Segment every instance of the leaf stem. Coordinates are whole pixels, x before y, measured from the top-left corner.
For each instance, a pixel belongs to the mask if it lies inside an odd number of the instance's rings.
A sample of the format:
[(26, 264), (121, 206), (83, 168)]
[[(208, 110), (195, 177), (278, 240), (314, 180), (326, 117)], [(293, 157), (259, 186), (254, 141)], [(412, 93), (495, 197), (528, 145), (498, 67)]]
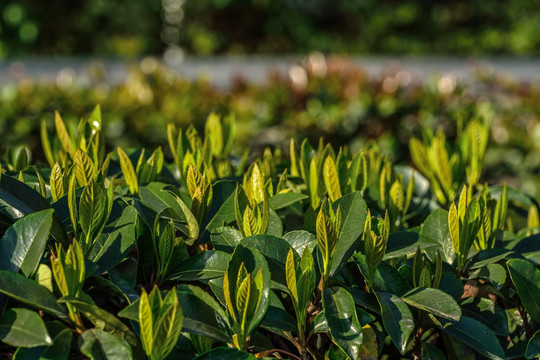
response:
[(414, 360), (422, 360), (422, 342), (421, 338), (423, 333), (422, 328), (417, 328), (415, 334), (415, 341), (413, 351), (413, 356)]

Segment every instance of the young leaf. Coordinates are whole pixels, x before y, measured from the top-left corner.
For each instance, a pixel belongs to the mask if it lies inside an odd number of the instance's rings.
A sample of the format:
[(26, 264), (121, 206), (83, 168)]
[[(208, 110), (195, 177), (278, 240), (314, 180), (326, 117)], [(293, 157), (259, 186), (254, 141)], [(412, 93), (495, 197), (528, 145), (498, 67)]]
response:
[(162, 359), (166, 358), (175, 346), (182, 329), (183, 315), (178, 303), (178, 300), (176, 294), (176, 290), (173, 288), (167, 295), (164, 301), (164, 304), (169, 303), (170, 305), (160, 315), (159, 321), (155, 326), (153, 354), (156, 354), (155, 359)]
[(48, 137), (46, 122), (42, 119), (40, 129), (40, 133), (41, 141), (44, 153), (48, 163), (52, 168), (55, 163), (55, 159), (54, 158), (53, 153), (50, 142), (49, 135)]
[(448, 220), (450, 236), (453, 244), (454, 253), (459, 255), (461, 254), (460, 239), (460, 230), (458, 212), (456, 208), (455, 203), (451, 203), (448, 215)]
[(65, 151), (69, 154), (72, 159), (75, 154), (75, 149), (72, 142), (71, 138), (61, 117), (59, 113), (55, 110), (55, 126), (57, 134), (60, 140), (62, 146)]
[(76, 191), (76, 178), (73, 174), (69, 183), (68, 194), (68, 205), (71, 223), (73, 228), (73, 232), (76, 238), (78, 238), (79, 230), (79, 222), (78, 209)]
[(59, 163), (55, 163), (51, 170), (50, 181), (50, 185), (51, 195), (54, 203), (60, 198), (64, 196), (64, 176), (61, 168)]
[(91, 181), (83, 190), (79, 203), (79, 222), (82, 231), (85, 236), (85, 250), (88, 251), (92, 246), (97, 237), (101, 232), (109, 216), (109, 209), (108, 198), (106, 193), (102, 186), (95, 181)]
[(131, 161), (126, 153), (119, 147), (117, 147), (117, 151), (119, 156), (121, 168), (123, 174), (126, 182), (128, 184), (130, 193), (133, 194), (137, 194), (139, 191), (139, 187), (137, 178), (135, 170)]
[(296, 266), (294, 261), (293, 250), (294, 249), (290, 248), (287, 256), (285, 269), (286, 271), (286, 276), (287, 286), (291, 294), (295, 308), (297, 307), (298, 301), (298, 292), (297, 285), (296, 270)]
[(75, 153), (74, 161), (75, 165), (75, 175), (80, 186), (84, 186), (88, 185), (96, 176), (95, 171), (95, 165), (90, 157), (87, 153), (80, 149)]
[(329, 196), (332, 202), (336, 201), (339, 198), (343, 196), (341, 191), (339, 179), (335, 163), (331, 156), (327, 156), (324, 162), (323, 179)]
[(335, 227), (331, 220), (323, 211), (322, 207), (318, 214), (316, 223), (317, 227), (317, 244), (322, 256), (323, 260), (324, 270), (325, 274), (329, 274), (333, 254), (335, 249), (335, 245), (337, 240), (337, 236)]

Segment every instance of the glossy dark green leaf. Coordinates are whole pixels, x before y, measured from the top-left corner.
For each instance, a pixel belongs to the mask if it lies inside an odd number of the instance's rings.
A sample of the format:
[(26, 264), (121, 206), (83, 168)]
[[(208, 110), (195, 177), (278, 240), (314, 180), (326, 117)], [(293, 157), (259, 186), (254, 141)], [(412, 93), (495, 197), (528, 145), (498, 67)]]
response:
[(438, 288), (442, 291), (448, 294), (453, 297), (456, 301), (460, 300), (464, 292), (464, 287), (462, 281), (453, 275), (447, 274), (442, 274), (441, 280)]
[(132, 248), (136, 238), (136, 225), (137, 211), (134, 206), (129, 206), (123, 207), (115, 202), (108, 222), (100, 235), (97, 239), (91, 252), (87, 258), (98, 265), (97, 274), (101, 274), (119, 264), (125, 258)]
[(287, 311), (275, 293), (272, 290), (270, 293), (270, 301), (268, 310), (266, 315), (261, 324), (261, 327), (272, 331), (281, 334), (285, 332), (293, 332), (297, 331), (297, 327), (296, 320)]
[(20, 270), (27, 276), (33, 274), (42, 259), (44, 250), (48, 240), (52, 224), (52, 218), (54, 210), (49, 209), (30, 214), (16, 221), (13, 225), (9, 227), (4, 235), (0, 240), (0, 269), (18, 272)]
[(165, 189), (170, 185), (159, 182), (153, 182), (151, 183), (140, 187), (139, 194), (141, 201), (152, 209), (157, 213), (165, 212), (174, 218), (183, 217), (183, 211), (173, 195)]
[(438, 244), (425, 236), (413, 231), (401, 231), (401, 232), (390, 233), (388, 240), (385, 254), (383, 259), (387, 260), (412, 254), (416, 252), (418, 248), (430, 251), (437, 248)]
[(384, 328), (399, 351), (403, 354), (406, 350), (407, 342), (415, 327), (413, 317), (406, 303), (397, 296), (386, 292), (376, 292), (377, 299), (380, 304)]
[(442, 250), (442, 254), (447, 263), (452, 264), (455, 257), (454, 249), (450, 235), (448, 220), (448, 211), (443, 209), (436, 209), (427, 217), (422, 226), (420, 233), (424, 236), (433, 241), (437, 242)]
[(496, 263), (493, 263), (486, 266), (477, 269), (469, 274), (469, 279), (484, 279), (488, 280), (493, 284), (499, 289), (503, 287), (506, 281), (506, 272), (505, 268), (501, 265)]
[(342, 214), (341, 220), (342, 224), (334, 253), (332, 259), (332, 264), (330, 270), (330, 276), (336, 274), (339, 270), (349, 259), (353, 253), (357, 250), (360, 243), (367, 215), (367, 206), (359, 191), (355, 191), (336, 200), (332, 205), (333, 210), (337, 212), (338, 206), (341, 210)]
[(51, 345), (53, 342), (47, 331), (45, 324), (39, 315), (34, 311), (22, 308), (11, 308), (2, 314), (0, 321), (0, 341), (4, 342), (12, 346), (19, 347), (28, 347), (28, 348), (40, 346)]
[(513, 346), (506, 349), (505, 352), (506, 359), (509, 360), (523, 359), (525, 356), (526, 348), (528, 344), (526, 341), (521, 341), (519, 342)]
[[(49, 202), (45, 199), (36, 191), (27, 185), (7, 175), (0, 176), (0, 213), (5, 213), (13, 221), (14, 221), (26, 215), (51, 208)], [(61, 220), (55, 213), (53, 216), (53, 223), (51, 227), (51, 235), (59, 242), (67, 244), (68, 240), (67, 235)]]
[(366, 291), (362, 291), (356, 288), (349, 289), (349, 291), (353, 297), (355, 304), (372, 312), (378, 314), (380, 314), (381, 309), (379, 304), (375, 295)]
[(506, 313), (502, 308), (489, 299), (478, 297), (471, 297), (464, 300), (461, 304), (463, 314), (480, 322), (487, 326), (496, 336), (509, 336), (508, 321)]
[(323, 307), (329, 328), (331, 337), (338, 346), (352, 359), (357, 359), (363, 339), (362, 327), (358, 320), (355, 307), (354, 301), (350, 293), (342, 287), (325, 288), (323, 294)]
[(243, 236), (241, 232), (237, 229), (233, 227), (225, 226), (215, 228), (210, 237), (215, 250), (223, 251), (228, 253), (232, 253), (237, 244), (242, 240)]
[(223, 306), (224, 307), (226, 307), (226, 304), (223, 289), (223, 278), (216, 278), (208, 281), (208, 285), (209, 284), (212, 291), (212, 292), (217, 299)]
[(182, 262), (168, 278), (171, 281), (190, 281), (205, 280), (223, 276), (227, 268), (228, 261), (230, 260), (230, 254), (221, 251), (213, 250), (207, 250), (188, 259)]
[(468, 262), (468, 267), (471, 269), (477, 269), (485, 266), (489, 264), (495, 263), (508, 257), (515, 252), (506, 249), (500, 248), (494, 248), (492, 249), (488, 249), (480, 252), (473, 256)]
[(430, 288), (415, 288), (401, 297), (404, 302), (411, 306), (449, 320), (457, 321), (461, 316), (461, 308), (454, 299), (454, 298), (438, 289)]
[(8, 271), (0, 271), (0, 292), (14, 298), (19, 301), (48, 313), (61, 319), (68, 320), (66, 309), (62, 305), (58, 304), (56, 297), (47, 289), (36, 282), (29, 279), (19, 274)]
[(137, 293), (131, 288), (127, 289), (125, 287), (121, 288), (114, 283), (110, 280), (104, 277), (100, 276), (92, 276), (87, 278), (85, 282), (85, 286), (92, 290), (92, 292), (97, 292), (106, 295), (110, 301), (118, 302), (122, 304), (130, 304), (133, 297), (133, 293), (135, 293), (137, 298), (139, 297)]
[(273, 235), (271, 236), (281, 237), (283, 234), (283, 224), (280, 217), (279, 216), (274, 210), (270, 209), (269, 212), (268, 222), (268, 226), (266, 232), (267, 235)]
[[(71, 352), (71, 348), (73, 336), (72, 329), (66, 328), (55, 335), (53, 338), (53, 342), (54, 342), (52, 346), (47, 347), (42, 357), (46, 359), (51, 359), (60, 360), (69, 359)], [(49, 323), (46, 327), (50, 328)]]
[(462, 316), (458, 322), (453, 323), (453, 325), (443, 327), (442, 331), (447, 334), (469, 346), (482, 355), (492, 360), (501, 360), (505, 359), (505, 354), (498, 340), (491, 330), (480, 322), (466, 316)]
[(540, 264), (540, 234), (537, 234), (524, 238), (517, 243), (512, 249), (514, 251), (520, 254), (526, 258), (530, 260), (535, 262), (536, 264)]
[(284, 234), (283, 239), (296, 251), (298, 255), (301, 255), (307, 246), (312, 253), (316, 246), (316, 236), (308, 231), (302, 230), (295, 230)]
[[(385, 261), (380, 263), (375, 272), (374, 279), (375, 288), (380, 291), (392, 293), (401, 296), (410, 290), (411, 288), (405, 277), (396, 269)], [(365, 279), (368, 279), (369, 269), (365, 256), (358, 253), (353, 255), (353, 258), (358, 265), (361, 272)]]
[[(269, 269), (271, 273), (272, 280), (282, 285), (286, 285), (285, 266), (286, 254), (289, 252), (290, 246), (286, 241), (278, 237), (270, 235), (252, 235), (241, 240), (240, 244), (247, 247), (248, 246), (258, 250), (265, 258), (268, 264)], [(297, 256), (294, 257), (298, 260)]]
[(234, 193), (236, 189), (237, 183), (236, 181), (226, 180), (216, 181), (212, 186), (212, 202), (207, 217), (207, 222), (200, 228), (205, 230), (202, 235), (205, 237), (213, 232), (215, 228), (234, 222), (235, 218), (234, 209)]
[(215, 348), (207, 352), (196, 357), (194, 360), (256, 360), (255, 356), (249, 353), (233, 348), (219, 347), (220, 348)]
[(523, 305), (528, 313), (535, 322), (540, 323), (540, 271), (532, 264), (528, 261), (519, 259), (512, 259), (507, 262), (508, 271)]
[(422, 345), (422, 359), (425, 360), (446, 360), (446, 358), (441, 350), (434, 346), (428, 343), (423, 342)]
[(444, 347), (445, 353), (449, 360), (476, 360), (476, 354), (474, 350), (470, 347), (464, 343), (442, 332), (442, 338), (444, 343)]
[(90, 329), (81, 334), (78, 341), (80, 351), (92, 360), (116, 360), (131, 359), (133, 358), (131, 348), (125, 340), (109, 334), (102, 330), (98, 329)]
[(312, 322), (310, 330), (311, 333), (328, 333), (329, 329), (326, 317), (324, 311), (322, 311), (316, 315)]
[(53, 344), (49, 346), (42, 346), (30, 348), (18, 348), (13, 357), (13, 360), (33, 360), (37, 359), (44, 360), (68, 360), (71, 350), (73, 335), (72, 329), (68, 328), (65, 324), (59, 321), (51, 321), (46, 324), (47, 330), (52, 338)]
[(527, 359), (539, 358), (540, 354), (540, 330), (536, 332), (533, 336), (528, 342), (526, 349), (525, 355)]
[(208, 337), (221, 342), (231, 342), (228, 331), (225, 327), (229, 327), (227, 316), (225, 312), (220, 306), (216, 300), (206, 292), (196, 286), (188, 285), (180, 285), (177, 291), (179, 303), (184, 315), (184, 319), (182, 331)]
[(277, 194), (273, 196), (269, 199), (269, 205), (272, 210), (276, 210), (280, 209), (285, 208), (295, 203), (309, 198), (307, 195), (299, 193), (289, 192), (287, 193)]

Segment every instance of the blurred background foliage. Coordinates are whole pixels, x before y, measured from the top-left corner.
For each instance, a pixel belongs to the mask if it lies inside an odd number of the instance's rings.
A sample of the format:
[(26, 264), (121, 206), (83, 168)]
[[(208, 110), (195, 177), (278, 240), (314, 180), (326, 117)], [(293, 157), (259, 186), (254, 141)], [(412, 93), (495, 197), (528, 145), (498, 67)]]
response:
[(175, 0), (5, 0), (0, 3), (0, 57), (32, 55), (73, 55), (136, 56), (144, 54), (161, 54), (172, 45), (177, 46), (187, 53), (196, 55), (261, 53), (265, 54), (302, 53), (317, 50), (325, 53), (455, 55), (460, 54), (538, 54), (540, 46), (540, 2), (528, 0), (460, 0), (449, 1), (417, 0), (333, 0), (199, 0), (195, 1)]
[(89, 115), (96, 103), (101, 105), (108, 148), (141, 146), (150, 149), (167, 145), (165, 126), (170, 122), (185, 129), (192, 123), (200, 132), (208, 115), (213, 111), (223, 116), (234, 114), (238, 127), (235, 154), (239, 155), (247, 144), (260, 153), (266, 146), (279, 147), (287, 152), (289, 137), (308, 138), (315, 146), (320, 137), (336, 146), (349, 146), (353, 152), (363, 148), (373, 140), (397, 162), (409, 162), (408, 142), (411, 136), (421, 137), (424, 130), (442, 128), (450, 139), (454, 138), (461, 122), (476, 118), (487, 120), (491, 126), (491, 140), (486, 157), (486, 164), (483, 181), (498, 183), (506, 182), (540, 198), (538, 174), (540, 167), (540, 90), (537, 86), (478, 71), (474, 80), (462, 81), (451, 74), (435, 76), (426, 81), (399, 67), (389, 67), (378, 77), (369, 77), (363, 69), (341, 57), (326, 58), (319, 53), (307, 57), (303, 63), (292, 66), (288, 74), (270, 74), (266, 84), (253, 85), (238, 77), (228, 89), (213, 88), (207, 80), (189, 81), (152, 58), (146, 58), (137, 66), (133, 67), (124, 82), (113, 86), (97, 75), (92, 86), (82, 86), (76, 83), (41, 83), (23, 79), (17, 83), (4, 86), (0, 91), (0, 154), (16, 154), (21, 146), (28, 147), (35, 160), (43, 160), (40, 142), (40, 124), (43, 119), (52, 132), (54, 110), (59, 110), (71, 128), (75, 129), (80, 118)]
[(153, 148), (165, 144), (165, 126), (170, 121), (184, 128), (192, 123), (200, 129), (209, 113), (234, 114), (239, 124), (238, 153), (247, 144), (263, 149), (265, 145), (283, 146), (289, 137), (308, 137), (313, 145), (321, 136), (337, 145), (348, 145), (355, 151), (374, 139), (397, 161), (409, 161), (408, 142), (412, 135), (421, 136), (423, 129), (442, 127), (450, 138), (455, 135), (458, 121), (479, 117), (490, 119), (492, 143), (487, 154), (486, 179), (506, 180), (536, 197), (540, 197), (540, 183), (537, 179), (540, 167), (540, 89), (533, 84), (521, 83), (480, 73), (465, 83), (449, 74), (422, 81), (401, 68), (389, 68), (377, 78), (368, 77), (365, 71), (341, 58), (326, 58), (320, 53), (291, 68), (288, 76), (273, 74), (265, 85), (252, 85), (238, 78), (229, 89), (217, 89), (205, 80), (191, 82), (160, 65), (156, 58), (164, 55), (164, 61), (180, 59), (184, 55), (254, 54), (306, 54), (314, 50), (324, 53), (411, 55), (539, 55), (540, 48), (540, 2), (528, 0), (378, 0), (190, 0), (2, 0), (0, 4), (0, 59), (37, 56), (93, 56), (130, 58), (135, 65), (124, 82), (114, 85), (101, 75), (98, 65), (91, 86), (83, 86), (71, 81), (46, 84), (23, 78), (0, 89), (0, 154), (14, 154), (13, 149), (25, 145), (38, 160), (41, 154), (39, 128), (42, 119), (51, 127), (54, 110), (59, 110), (72, 127), (100, 103), (104, 114), (108, 146), (142, 146)]

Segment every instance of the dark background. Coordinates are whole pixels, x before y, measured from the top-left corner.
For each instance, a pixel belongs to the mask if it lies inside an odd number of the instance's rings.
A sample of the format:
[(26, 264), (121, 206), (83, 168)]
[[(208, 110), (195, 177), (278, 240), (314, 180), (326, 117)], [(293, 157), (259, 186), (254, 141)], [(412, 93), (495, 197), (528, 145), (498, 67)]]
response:
[(409, 0), (335, 0), (77, 0), (10, 0), (3, 0), (0, 5), (0, 58), (30, 55), (67, 56), (79, 55), (118, 56), (140, 56), (146, 54), (161, 54), (169, 45), (177, 45), (187, 54), (205, 55), (218, 54), (300, 54), (315, 50), (327, 53), (423, 55), (467, 54), (502, 55), (535, 55), (540, 51), (540, 2), (528, 0), (454, 0), (450, 1), (432, 0), (415, 1)]

